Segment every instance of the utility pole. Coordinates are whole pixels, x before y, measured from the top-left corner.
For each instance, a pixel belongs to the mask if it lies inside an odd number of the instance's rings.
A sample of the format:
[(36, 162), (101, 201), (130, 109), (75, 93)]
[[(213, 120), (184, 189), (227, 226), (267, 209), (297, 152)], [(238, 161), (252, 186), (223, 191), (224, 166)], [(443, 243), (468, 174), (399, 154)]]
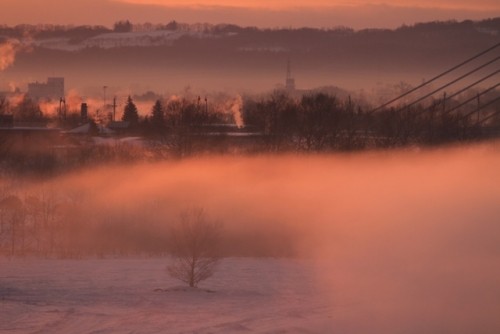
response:
[(106, 89), (108, 88), (105, 84), (103, 87), (103, 110), (106, 111)]
[(113, 121), (116, 121), (116, 106), (117, 108), (116, 99), (116, 95), (113, 100)]
[[(63, 97), (61, 97), (59, 103), (60, 101), (59, 108), (59, 118), (65, 120), (66, 118), (66, 109), (65, 98)], [(64, 106), (64, 110), (63, 108)]]

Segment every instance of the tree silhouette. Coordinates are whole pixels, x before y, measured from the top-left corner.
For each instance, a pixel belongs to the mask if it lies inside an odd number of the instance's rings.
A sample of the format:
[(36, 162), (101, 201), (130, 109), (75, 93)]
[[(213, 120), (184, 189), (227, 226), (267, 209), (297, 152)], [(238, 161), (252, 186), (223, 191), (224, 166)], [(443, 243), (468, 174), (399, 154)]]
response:
[(130, 96), (128, 96), (127, 103), (124, 108), (124, 112), (122, 118), (123, 121), (127, 121), (131, 123), (131, 127), (137, 125), (139, 121), (139, 117), (137, 108), (132, 99)]
[(300, 138), (305, 150), (312, 151), (320, 151), (334, 146), (336, 137), (339, 133), (345, 111), (340, 105), (336, 97), (323, 93), (317, 93), (303, 96), (300, 103), (301, 111), (298, 123)]
[(165, 124), (164, 109), (162, 104), (160, 100), (157, 100), (154, 105), (152, 109), (152, 112), (150, 120), (152, 126), (155, 131), (160, 131), (164, 129), (165, 128)]
[(216, 266), (220, 258), (218, 250), (218, 243), (220, 239), (220, 234), (221, 226), (219, 223), (209, 220), (204, 210), (200, 208), (193, 208), (193, 209), (182, 212), (179, 224), (172, 229), (171, 236), (171, 241), (173, 262), (166, 268), (171, 276), (186, 283), (191, 287), (196, 287), (200, 281), (210, 278), (213, 274)]
[(115, 32), (122, 33), (131, 32), (133, 29), (133, 24), (128, 20), (124, 20), (126, 21), (119, 21), (114, 23), (114, 25), (113, 29)]
[(16, 120), (24, 122), (39, 122), (43, 120), (43, 114), (38, 104), (30, 98), (25, 96), (20, 102), (14, 109), (14, 116)]

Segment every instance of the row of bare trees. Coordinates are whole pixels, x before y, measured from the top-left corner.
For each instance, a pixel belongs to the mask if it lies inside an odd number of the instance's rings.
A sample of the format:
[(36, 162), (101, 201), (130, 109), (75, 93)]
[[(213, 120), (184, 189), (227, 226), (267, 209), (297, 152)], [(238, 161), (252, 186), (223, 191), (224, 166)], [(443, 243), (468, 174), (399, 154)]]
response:
[(76, 198), (61, 197), (52, 192), (45, 191), (34, 195), (19, 196), (4, 193), (0, 200), (0, 255), (15, 256), (36, 256), (74, 258), (91, 255), (103, 256), (110, 254), (123, 256), (145, 252), (171, 255), (171, 260), (167, 268), (170, 275), (194, 288), (198, 283), (212, 276), (215, 268), (221, 257), (220, 245), (222, 226), (220, 222), (210, 219), (204, 209), (195, 207), (183, 211), (179, 219), (169, 224), (168, 233), (162, 238), (156, 238), (157, 246), (150, 247), (155, 240), (152, 236), (158, 231), (146, 232), (151, 226), (138, 227), (127, 223), (127, 219), (101, 219), (100, 223), (95, 225), (96, 216), (83, 212), (83, 207)]
[[(346, 151), (364, 149), (400, 147), (411, 145), (433, 145), (479, 139), (482, 135), (483, 124), (478, 122), (477, 115), (458, 111), (450, 112), (437, 102), (429, 106), (419, 105), (408, 108), (402, 106), (371, 112), (369, 107), (359, 105), (350, 98), (343, 100), (331, 95), (323, 93), (306, 94), (296, 100), (285, 93), (278, 91), (267, 98), (257, 102), (246, 103), (244, 110), (245, 124), (252, 126), (262, 132), (265, 149), (272, 151), (311, 151), (315, 152), (334, 151)], [(492, 118), (493, 123), (500, 125), (500, 117)]]
[(67, 253), (70, 247), (76, 246), (75, 238), (78, 234), (78, 224), (64, 224), (77, 213), (78, 206), (74, 200), (58, 198), (53, 192), (43, 191), (37, 194), (31, 194), (23, 196), (5, 192), (0, 198), (0, 252), (9, 256), (36, 254), (48, 256)]
[[(203, 101), (174, 100), (163, 104), (159, 101), (154, 106), (150, 116), (145, 120), (146, 126), (144, 133), (157, 138), (159, 146), (176, 156), (186, 156), (202, 152), (210, 149), (217, 152), (226, 152), (231, 145), (236, 146), (243, 142), (253, 152), (325, 152), (400, 147), (415, 145), (422, 146), (435, 145), (481, 139), (484, 124), (478, 123), (477, 114), (467, 115), (467, 110), (450, 112), (437, 101), (429, 106), (425, 105), (417, 105), (410, 108), (399, 106), (374, 112), (365, 104), (361, 104), (350, 98), (342, 99), (330, 94), (319, 92), (308, 93), (298, 98), (279, 90), (263, 98), (248, 97), (243, 100), (241, 112), (245, 127), (242, 132), (251, 132), (255, 135), (244, 140), (226, 136), (213, 136), (213, 124), (234, 124), (233, 115), (222, 112)], [(500, 124), (500, 116), (490, 120), (496, 124)]]
[(84, 256), (90, 256), (123, 255), (148, 253), (161, 254), (168, 252), (168, 234), (162, 234), (162, 230), (151, 224), (144, 223), (145, 217), (117, 215), (116, 210), (109, 212), (90, 207), (81, 194), (68, 192), (62, 193), (55, 191), (43, 190), (38, 192), (21, 195), (15, 192), (3, 191), (0, 197), (0, 255), (13, 256), (36, 256), (66, 258), (78, 258)]
[[(210, 220), (203, 209), (195, 208), (183, 211), (180, 218), (167, 216), (157, 212), (149, 214), (140, 210), (132, 213), (124, 214), (116, 208), (100, 209), (88, 203), (81, 194), (59, 193), (55, 191), (44, 190), (24, 195), (2, 190), (0, 196), (0, 255), (15, 256), (78, 257), (85, 255), (94, 256), (142, 254), (161, 254), (174, 253), (179, 255), (194, 247), (203, 252), (218, 236), (219, 224)], [(193, 244), (189, 246), (188, 238)]]

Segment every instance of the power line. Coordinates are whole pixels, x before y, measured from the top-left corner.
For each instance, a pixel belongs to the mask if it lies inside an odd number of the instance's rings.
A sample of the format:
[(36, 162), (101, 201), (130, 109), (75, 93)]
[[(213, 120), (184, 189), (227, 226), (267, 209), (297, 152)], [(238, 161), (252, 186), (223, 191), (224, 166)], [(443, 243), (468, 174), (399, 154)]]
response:
[[(439, 101), (436, 103), (440, 103), (444, 104), (447, 101), (464, 92), (482, 82), (483, 82), (499, 73), (500, 73), (500, 70), (496, 70), (496, 71), (491, 73), (486, 76), (463, 88), (448, 96), (446, 96), (446, 92), (444, 97)], [(418, 116), (427, 111), (428, 110), (424, 109), (414, 114)], [(448, 113), (448, 111), (445, 112)]]
[(484, 77), (473, 83), (458, 91), (451, 95), (446, 97), (443, 101), (449, 100), (450, 99), (460, 94), (478, 84), (490, 78), (499, 73), (500, 73), (500, 70), (496, 70), (496, 71)]
[(429, 84), (446, 75), (455, 70), (480, 57), (490, 52), (500, 46), (500, 42), (491, 47), (471, 57), (457, 65), (456, 65), (449, 69), (441, 73), (427, 81), (412, 89), (383, 104), (372, 110), (370, 113), (377, 111), (408, 95)]
[[(484, 123), (486, 121), (499, 114), (500, 114), (500, 110), (497, 110), (497, 111), (493, 113), (487, 117), (486, 117), (478, 122), (478, 124)], [(494, 103), (498, 101), (500, 101), (500, 96), (498, 96), (498, 97), (491, 101), (487, 104), (482, 107), (483, 108)], [(476, 111), (478, 111), (477, 109)]]

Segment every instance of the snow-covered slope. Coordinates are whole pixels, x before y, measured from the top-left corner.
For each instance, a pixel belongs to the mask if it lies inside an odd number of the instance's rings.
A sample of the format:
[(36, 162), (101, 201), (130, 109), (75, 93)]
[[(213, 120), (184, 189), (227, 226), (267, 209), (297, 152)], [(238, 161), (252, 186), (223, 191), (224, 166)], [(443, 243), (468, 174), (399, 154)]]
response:
[(174, 42), (182, 37), (205, 38), (215, 38), (215, 35), (211, 34), (198, 32), (180, 31), (161, 30), (159, 31), (138, 32), (118, 33), (108, 33), (102, 34), (77, 42), (71, 41), (71, 38), (57, 38), (30, 40), (26, 42), (34, 46), (50, 49), (68, 51), (77, 51), (87, 48), (96, 47), (106, 49), (121, 47), (138, 47), (159, 46), (164, 45), (171, 46)]

